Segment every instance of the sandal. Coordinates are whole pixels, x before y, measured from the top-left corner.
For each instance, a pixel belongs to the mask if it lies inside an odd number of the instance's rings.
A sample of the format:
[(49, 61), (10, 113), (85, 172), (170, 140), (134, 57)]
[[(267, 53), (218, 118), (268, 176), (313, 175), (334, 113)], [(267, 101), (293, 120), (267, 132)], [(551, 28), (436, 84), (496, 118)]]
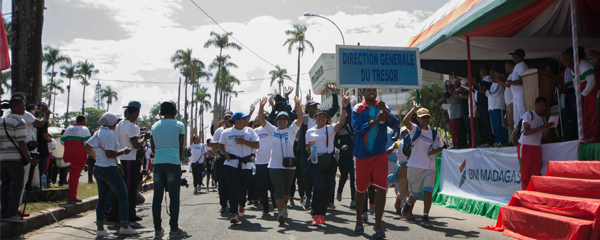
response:
[(382, 239), (386, 237), (385, 235), (385, 231), (383, 230), (377, 230), (372, 236), (376, 239)]
[(354, 232), (358, 235), (360, 235), (364, 234), (364, 225), (362, 226), (355, 226), (355, 228)]

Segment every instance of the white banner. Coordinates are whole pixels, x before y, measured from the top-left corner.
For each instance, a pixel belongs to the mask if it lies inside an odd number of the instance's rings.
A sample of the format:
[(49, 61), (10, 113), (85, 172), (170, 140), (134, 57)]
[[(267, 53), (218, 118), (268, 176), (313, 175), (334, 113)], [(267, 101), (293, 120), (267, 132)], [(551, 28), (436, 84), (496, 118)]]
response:
[[(444, 150), (442, 156), (442, 162), (440, 172), (440, 193), (442, 194), (477, 200), (507, 204), (514, 192), (521, 190), (520, 177), (520, 168), (516, 151), (516, 147), (507, 147), (505, 148), (486, 148), (455, 150)], [(542, 173), (545, 174), (548, 162), (551, 160), (558, 160), (562, 161), (571, 160), (576, 160), (577, 156), (577, 141), (565, 142), (542, 145), (542, 156), (543, 162)]]

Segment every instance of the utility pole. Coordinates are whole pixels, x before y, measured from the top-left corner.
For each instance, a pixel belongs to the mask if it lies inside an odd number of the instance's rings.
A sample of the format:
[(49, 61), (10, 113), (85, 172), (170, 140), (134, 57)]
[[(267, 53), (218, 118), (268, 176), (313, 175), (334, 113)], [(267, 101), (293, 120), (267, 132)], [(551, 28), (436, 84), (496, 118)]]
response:
[(181, 97), (180, 99), (181, 91), (181, 77), (179, 77), (178, 93), (177, 106), (177, 114), (180, 118), (179, 114), (180, 108), (180, 101)]

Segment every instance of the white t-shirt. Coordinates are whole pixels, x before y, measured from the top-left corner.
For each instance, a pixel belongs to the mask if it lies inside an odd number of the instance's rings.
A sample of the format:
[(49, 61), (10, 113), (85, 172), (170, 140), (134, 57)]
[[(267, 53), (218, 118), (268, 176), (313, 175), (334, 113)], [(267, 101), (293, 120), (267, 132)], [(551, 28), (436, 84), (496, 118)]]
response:
[(395, 152), (397, 156), (397, 165), (401, 165), (408, 162), (408, 160), (406, 156), (404, 155), (402, 150), (403, 148), (404, 143), (403, 142), (404, 139), (400, 139), (394, 143), (394, 146), (398, 146), (398, 149), (395, 150)]
[(504, 99), (504, 89), (501, 83), (493, 83), (490, 88), (486, 93), (486, 95), (488, 98), (488, 109), (491, 110), (497, 110), (495, 109), (505, 110), (506, 107)]
[[(513, 100), (512, 87), (506, 87), (504, 91), (504, 96), (505, 104), (508, 105), (512, 104), (513, 102)], [(511, 74), (507, 77), (507, 81), (511, 81), (512, 79), (512, 74)]]
[[(524, 90), (522, 85), (511, 85), (511, 89), (513, 96), (513, 102), (518, 101), (523, 102), (524, 100)], [(517, 81), (522, 73), (528, 70), (528, 66), (526, 65), (524, 61), (521, 62), (517, 64), (516, 64), (512, 73), (512, 77), (511, 80), (513, 81)]]
[[(330, 124), (320, 129), (317, 129), (316, 126), (307, 130), (306, 135), (306, 144), (308, 145), (310, 140), (316, 140), (315, 146), (316, 146), (317, 153), (321, 154), (322, 153), (332, 153), (334, 150), (334, 142), (335, 134), (334, 125)], [(329, 135), (329, 142), (330, 143), (326, 144), (326, 138), (327, 140), (326, 131)], [(310, 161), (310, 157), (308, 160)]]
[(136, 153), (135, 149), (132, 144), (130, 138), (137, 136), (140, 132), (140, 128), (128, 120), (126, 119), (118, 124), (115, 129), (114, 132), (120, 145), (124, 147), (129, 147), (133, 150), (128, 154), (121, 155), (119, 158), (123, 161), (132, 161), (136, 160)]
[(224, 127), (220, 127), (216, 130), (215, 131), (214, 135), (213, 133), (213, 138), (211, 139), (211, 143), (219, 143), (220, 138), (222, 133), (225, 129)]
[(34, 115), (29, 112), (25, 111), (26, 112), (22, 115), (18, 115), (25, 121), (26, 125), (26, 139), (25, 143), (32, 141), (34, 141), (33, 123), (34, 123), (36, 119)]
[(204, 155), (207, 151), (205, 144), (201, 143), (197, 144), (193, 144), (189, 147), (191, 147), (191, 152), (190, 163), (196, 163), (196, 162), (201, 164), (204, 163), (205, 159)]
[(105, 127), (101, 127), (86, 143), (93, 147), (96, 154), (96, 161), (95, 166), (104, 167), (117, 166), (115, 162), (115, 158), (108, 158), (104, 150), (109, 150), (118, 151), (120, 148), (119, 143), (116, 136), (109, 128)]
[(269, 162), (268, 168), (277, 169), (295, 169), (295, 167), (283, 167), (282, 161), (284, 157), (295, 157), (294, 153), (294, 149), (295, 135), (299, 131), (299, 127), (296, 124), (295, 120), (289, 127), (283, 130), (275, 127), (269, 123), (266, 124), (264, 130), (269, 134), (270, 138), (272, 152), (271, 153), (271, 158)]
[[(251, 155), (253, 149), (244, 144), (239, 144), (235, 142), (235, 138), (242, 137), (246, 140), (252, 142), (259, 142), (259, 138), (252, 128), (246, 127), (241, 130), (236, 130), (233, 126), (223, 131), (220, 136), (219, 144), (225, 144), (225, 149), (229, 154), (233, 154), (239, 157), (245, 157)], [(226, 160), (224, 164), (225, 165), (237, 168), (239, 160), (235, 159), (236, 160), (232, 159), (228, 161)], [(252, 169), (252, 163), (242, 164), (242, 169)]]
[[(421, 129), (419, 137), (415, 141), (407, 166), (412, 167), (424, 169), (429, 169), (436, 170), (435, 155), (429, 155), (428, 153), (434, 145), (436, 149), (445, 146), (439, 134), (437, 134), (436, 139), (432, 139), (433, 132), (431, 126), (427, 131)], [(417, 130), (417, 126), (411, 122), (412, 128), (409, 134), (412, 136), (415, 136)]]
[[(271, 148), (272, 150), (271, 142), (271, 138), (268, 136), (270, 135), (263, 127), (259, 127), (255, 129), (254, 130), (259, 138), (260, 149), (252, 149), (255, 150), (256, 158), (255, 164), (260, 165), (268, 164), (271, 158)], [(266, 125), (269, 125), (268, 121)]]
[(52, 153), (53, 149), (57, 148), (56, 147), (56, 141), (54, 139), (50, 139), (53, 141), (49, 142), (48, 143), (48, 149), (49, 153)]
[[(523, 123), (527, 123), (530, 125), (530, 129), (534, 129), (541, 126), (546, 122), (544, 116), (538, 116), (534, 110), (528, 111), (523, 115)], [(541, 145), (541, 141), (544, 134), (546, 130), (540, 131), (528, 136), (524, 135), (524, 128), (523, 126), (520, 140), (519, 138), (519, 143), (524, 145), (539, 146)]]
[(308, 116), (308, 120), (306, 124), (307, 124), (307, 129), (310, 129), (317, 125), (316, 115), (314, 119), (312, 119), (309, 117)]

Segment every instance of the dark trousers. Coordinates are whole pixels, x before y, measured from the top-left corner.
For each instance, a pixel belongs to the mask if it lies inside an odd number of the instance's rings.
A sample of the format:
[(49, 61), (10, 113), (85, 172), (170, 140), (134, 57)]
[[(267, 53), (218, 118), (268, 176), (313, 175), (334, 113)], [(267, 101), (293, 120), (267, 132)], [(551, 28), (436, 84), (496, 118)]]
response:
[(565, 95), (565, 101), (564, 99), (565, 108), (562, 109), (562, 118), (563, 136), (563, 140), (567, 141), (570, 140), (574, 140), (578, 137), (572, 137), (577, 135), (578, 127), (576, 123), (577, 119), (577, 110), (573, 106), (576, 102), (576, 97), (574, 88), (567, 88)]
[(261, 164), (256, 166), (256, 180), (257, 180), (256, 184), (258, 188), (258, 194), (261, 201), (261, 205), (265, 208), (269, 209), (269, 199), (268, 201), (269, 192), (272, 199), (272, 203), (275, 204), (274, 197), (274, 187), (271, 180), (268, 168), (267, 169), (268, 164)]
[[(49, 176), (47, 170), (49, 164), (48, 163), (49, 154), (40, 154), (38, 163), (39, 175), (40, 176), (37, 176), (40, 181), (39, 180), (40, 186), (41, 189), (41, 179), (42, 175), (46, 175), (47, 182), (48, 182)], [(32, 170), (33, 172), (33, 169)]]
[(93, 171), (95, 164), (96, 160), (89, 156), (88, 156), (87, 160), (88, 168), (88, 183), (93, 183)]
[(310, 165), (313, 165), (308, 161), (309, 155), (309, 154), (305, 152), (304, 151), (301, 155), (301, 161), (300, 159), (302, 176), (301, 177), (305, 187), (304, 190), (305, 195), (303, 195), (307, 198), (312, 198), (313, 184), (311, 177), (310, 170)]
[(254, 200), (258, 200), (259, 198), (258, 188), (257, 183), (257, 176), (251, 174), (251, 175), (249, 179), (247, 190), (247, 198), (249, 201)]
[[(138, 183), (140, 179), (140, 163), (136, 160), (126, 161), (122, 160), (121, 163), (124, 169), (125, 175), (123, 177), (128, 194), (129, 218), (130, 221), (135, 221), (136, 215), (137, 195), (137, 191)], [(116, 222), (120, 220), (119, 211), (119, 201), (115, 193), (113, 195), (111, 202), (111, 210), (109, 214), (109, 221)]]
[(462, 118), (457, 118), (456, 120), (458, 132), (457, 134), (458, 138), (458, 146), (459, 148), (463, 148), (467, 147), (467, 136), (468, 132), (466, 128), (464, 119), (461, 117)]
[[(336, 164), (331, 165), (329, 168), (322, 172), (318, 171), (314, 164), (309, 164), (308, 170), (310, 178), (313, 184), (314, 189), (314, 196), (312, 202), (312, 208), (315, 215), (325, 215), (327, 211), (328, 204), (331, 196), (330, 192), (331, 193), (335, 187), (335, 175), (337, 167)], [(333, 156), (330, 158), (334, 159)]]
[(493, 134), (492, 133), (492, 128), (490, 116), (489, 111), (486, 106), (486, 108), (485, 109), (481, 108), (477, 108), (480, 114), (480, 120), (481, 124), (479, 127), (480, 132), (481, 136), (481, 141), (479, 141), (483, 144), (488, 143), (491, 147), (495, 142), (495, 138)]
[(229, 209), (231, 214), (238, 213), (238, 206), (245, 206), (246, 197), (246, 193), (249, 179), (252, 173), (252, 170), (244, 169), (240, 169), (233, 167), (224, 165), (224, 173), (227, 184), (228, 194), (228, 199), (230, 207)]
[(223, 155), (219, 155), (217, 159), (215, 169), (217, 174), (216, 178), (218, 182), (218, 191), (220, 202), (221, 207), (223, 208), (227, 208), (228, 192), (228, 187), (224, 172), (224, 163), (225, 159)]
[(198, 187), (196, 186), (201, 186), (202, 176), (202, 175), (204, 171), (204, 167), (203, 163), (193, 163), (192, 165), (193, 183), (194, 188)]
[[(290, 196), (292, 200), (293, 199), (295, 194), (296, 188), (296, 183), (299, 196), (301, 198), (305, 196), (305, 185), (304, 181), (302, 177), (302, 164), (298, 164), (296, 167), (296, 171), (293, 178), (291, 188), (291, 192)], [(294, 154), (296, 159), (300, 159), (302, 158), (302, 154), (300, 151), (294, 150)], [(297, 149), (297, 142), (295, 142), (294, 147), (294, 149)]]
[(162, 203), (165, 191), (165, 189), (168, 189), (170, 219), (169, 224), (172, 232), (178, 229), (178, 222), (180, 207), (180, 201), (181, 177), (182, 173), (180, 165), (168, 164), (157, 164), (153, 165), (154, 181), (154, 191), (152, 205), (152, 214), (155, 231), (161, 231), (162, 227), (162, 220), (161, 216), (162, 210)]
[(0, 200), (1, 214), (1, 218), (8, 218), (16, 215), (18, 210), (19, 205), (21, 198), (21, 191), (23, 190), (24, 182), (23, 183), (24, 176), (24, 172), (23, 163), (20, 161), (0, 161), (0, 178), (2, 182), (0, 186), (0, 193), (2, 197)]
[(351, 199), (353, 202), (355, 199), (355, 176), (353, 156), (351, 155), (349, 156), (340, 156), (339, 164), (339, 168), (341, 176), (340, 176), (338, 188), (337, 192), (341, 194), (342, 193), (349, 175), (350, 179)]

